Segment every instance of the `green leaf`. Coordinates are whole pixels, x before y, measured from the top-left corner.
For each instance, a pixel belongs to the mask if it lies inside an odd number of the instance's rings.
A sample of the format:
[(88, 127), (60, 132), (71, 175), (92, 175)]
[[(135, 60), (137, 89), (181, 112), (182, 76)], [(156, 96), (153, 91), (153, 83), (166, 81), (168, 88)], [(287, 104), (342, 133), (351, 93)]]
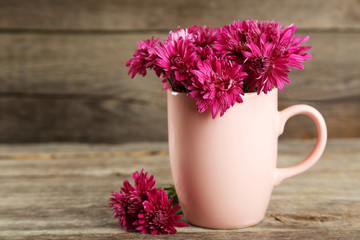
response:
[[(168, 187), (165, 187), (164, 189), (169, 199), (172, 199), (173, 202), (172, 203), (173, 207), (175, 204), (179, 204), (179, 202), (176, 191), (175, 187), (173, 184)], [(176, 213), (178, 216), (178, 214), (182, 214), (181, 205)]]

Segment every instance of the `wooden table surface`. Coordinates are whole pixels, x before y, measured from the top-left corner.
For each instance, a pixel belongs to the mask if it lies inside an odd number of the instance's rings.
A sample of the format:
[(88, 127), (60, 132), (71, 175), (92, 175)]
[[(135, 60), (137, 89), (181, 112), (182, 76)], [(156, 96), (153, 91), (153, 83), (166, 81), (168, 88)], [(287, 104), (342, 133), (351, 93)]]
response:
[[(187, 228), (179, 228), (177, 234), (153, 237), (143, 234), (124, 231), (112, 217), (112, 210), (107, 207), (111, 191), (119, 191), (123, 180), (130, 179), (133, 171), (144, 169), (155, 176), (158, 186), (166, 186), (172, 182), (167, 149), (167, 143), (144, 143), (112, 145), (54, 144), (24, 145), (0, 145), (0, 239), (151, 239), (300, 239), (360, 239), (360, 139), (330, 140), (323, 156), (315, 166), (304, 174), (287, 180), (274, 189), (265, 219), (257, 226), (235, 230), (212, 230), (191, 226)], [(279, 143), (279, 166), (286, 166), (294, 164), (304, 158), (315, 142), (295, 140), (284, 140)]]

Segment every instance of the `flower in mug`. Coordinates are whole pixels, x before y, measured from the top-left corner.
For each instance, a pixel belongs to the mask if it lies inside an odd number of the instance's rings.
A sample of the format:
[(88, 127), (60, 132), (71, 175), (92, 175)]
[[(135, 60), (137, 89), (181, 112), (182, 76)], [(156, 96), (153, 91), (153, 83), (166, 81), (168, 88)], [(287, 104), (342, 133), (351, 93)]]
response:
[(160, 234), (165, 233), (176, 233), (176, 229), (173, 227), (183, 227), (189, 225), (178, 221), (183, 215), (176, 215), (176, 212), (179, 208), (179, 204), (172, 205), (172, 198), (170, 201), (163, 189), (159, 190), (154, 186), (156, 182), (153, 175), (149, 176), (143, 169), (139, 174), (136, 170), (132, 175), (134, 182), (134, 187), (127, 180), (123, 182), (123, 186), (120, 192), (113, 192), (111, 197), (109, 207), (113, 208), (114, 218), (119, 219), (119, 225), (123, 227), (128, 231), (134, 230), (144, 233)]
[[(164, 88), (187, 93), (189, 97), (194, 98), (199, 112), (210, 109), (213, 119), (220, 110), (220, 116), (223, 116), (224, 112), (236, 102), (242, 102), (240, 94), (247, 92), (267, 93), (275, 87), (283, 90), (285, 83), (290, 83), (288, 76), (291, 67), (299, 69), (304, 69), (302, 63), (307, 59), (311, 59), (312, 55), (307, 52), (311, 47), (301, 45), (307, 41), (308, 37), (301, 38), (293, 35), (297, 27), (293, 25), (282, 27), (280, 23), (273, 21), (260, 21), (252, 20), (236, 21), (232, 24), (213, 29), (207, 26), (200, 27), (195, 25), (185, 29), (178, 28), (174, 31), (170, 31), (168, 38), (161, 44), (157, 39), (147, 40), (139, 44), (139, 48), (134, 54), (134, 58), (127, 61), (127, 66), (130, 66), (129, 74), (137, 74), (146, 75), (146, 68), (155, 70), (157, 76), (163, 78)], [(238, 77), (232, 76), (237, 72), (242, 72)], [(209, 63), (214, 61), (219, 63)], [(213, 66), (222, 66), (218, 68)]]
[(308, 37), (300, 38), (297, 36), (293, 37), (293, 34), (296, 29), (296, 26), (288, 26), (281, 30), (278, 25), (269, 23), (265, 24), (262, 21), (259, 25), (263, 32), (258, 40), (254, 40), (258, 42), (250, 41), (246, 44), (246, 50), (242, 51), (242, 53), (245, 58), (244, 65), (245, 71), (249, 74), (245, 82), (246, 82), (245, 86), (251, 91), (257, 89), (257, 93), (263, 92), (266, 93), (276, 87), (282, 90), (284, 86), (284, 83), (289, 83), (291, 82), (288, 76), (291, 67), (303, 69), (303, 65), (301, 63), (307, 59), (311, 59), (311, 54), (304, 52), (312, 47), (304, 46), (299, 46), (306, 41), (307, 41)]
[(217, 28), (213, 29), (210, 27), (206, 26), (200, 27), (196, 25), (193, 26), (189, 28), (188, 27), (188, 32), (192, 34), (193, 35), (192, 39), (196, 50), (196, 54), (202, 61), (207, 59), (208, 57), (212, 57), (216, 56), (215, 51), (213, 47), (213, 45), (217, 37), (218, 32)]
[(190, 34), (192, 34), (192, 39), (195, 46), (204, 47), (211, 45), (215, 42), (217, 36), (218, 30), (217, 28), (212, 29), (211, 27), (207, 26), (202, 26), (202, 27), (195, 25), (193, 25), (187, 29)]
[(276, 87), (282, 90), (285, 83), (291, 83), (287, 75), (290, 71), (290, 67), (294, 67), (300, 69), (304, 68), (301, 63), (307, 59), (311, 59), (311, 54), (304, 52), (312, 47), (300, 46), (303, 42), (307, 41), (308, 37), (299, 39), (299, 36), (292, 37), (297, 27), (292, 25), (282, 28), (280, 24), (274, 21), (263, 21), (259, 22), (255, 20), (248, 20), (246, 21), (238, 21), (221, 28), (218, 38), (215, 42), (215, 48), (221, 57), (235, 62), (242, 65), (244, 70), (249, 74), (245, 81), (245, 91), (252, 91), (257, 90), (258, 95), (261, 91), (265, 93)]
[(281, 30), (282, 27), (281, 24), (274, 21), (261, 21), (257, 23), (257, 25), (259, 29), (259, 34), (255, 35), (251, 38), (251, 41), (256, 42), (258, 45), (260, 42), (260, 37), (264, 34), (266, 38), (265, 39), (266, 42), (271, 42), (278, 43), (280, 38)]
[(236, 102), (241, 103), (242, 101), (240, 94), (243, 94), (243, 80), (247, 75), (242, 69), (241, 65), (235, 65), (229, 61), (224, 61), (216, 58), (212, 58), (198, 63), (198, 70), (192, 70), (195, 77), (193, 83), (188, 87), (189, 91), (188, 96), (195, 99), (198, 107), (198, 112), (203, 112), (209, 108), (213, 118), (215, 118), (220, 109), (220, 117), (224, 114), (226, 110), (235, 104)]
[(139, 75), (145, 76), (147, 73), (146, 69), (148, 68), (151, 69), (155, 70), (156, 73), (159, 78), (162, 72), (162, 69), (161, 69), (155, 65), (155, 61), (157, 58), (157, 56), (154, 51), (154, 47), (157, 45), (161, 38), (156, 38), (158, 39), (151, 38), (153, 39), (148, 39), (143, 41), (139, 41), (138, 44), (138, 49), (134, 52), (133, 57), (135, 57), (131, 59), (126, 62), (126, 67), (130, 67), (128, 74), (133, 76), (130, 77), (134, 78), (136, 74), (141, 74)]
[(155, 49), (156, 54), (158, 55), (158, 59), (156, 61), (156, 65), (163, 69), (167, 79), (170, 79), (174, 90), (180, 89), (174, 87), (174, 84), (180, 84), (175, 82), (180, 82), (191, 79), (193, 77), (191, 71), (194, 67), (193, 66), (196, 62), (197, 56), (195, 52), (194, 46), (191, 41), (180, 36), (176, 40), (175, 36), (173, 41), (169, 41), (165, 44), (160, 43)]
[(224, 25), (219, 31), (217, 38), (214, 43), (214, 47), (218, 53), (221, 58), (226, 59), (237, 62), (241, 65), (244, 60), (244, 58), (241, 52), (245, 49), (247, 37), (247, 33), (252, 32), (256, 26), (251, 23), (253, 22), (241, 21), (237, 21), (232, 24), (228, 25)]
[[(247, 67), (247, 71), (249, 75), (246, 82), (246, 86), (252, 91), (256, 88), (258, 93), (262, 92), (266, 93), (272, 90), (274, 86), (282, 90), (284, 86), (284, 83), (289, 83), (290, 79), (288, 78), (287, 73), (290, 72), (290, 68), (286, 64), (289, 62), (285, 59), (276, 57), (275, 52), (275, 46), (273, 42), (268, 42), (260, 41), (260, 46), (257, 46), (255, 43), (251, 42), (247, 45), (249, 51), (244, 51), (243, 54), (246, 58), (245, 63)], [(266, 35), (262, 35), (264, 39)]]
[(186, 41), (190, 40), (192, 42), (194, 41), (194, 37), (193, 34), (188, 31), (188, 29), (181, 29), (179, 26), (178, 29), (174, 31), (170, 31), (169, 34), (168, 39), (167, 37), (166, 43), (173, 43), (177, 41), (181, 38)]
[(279, 57), (286, 58), (288, 66), (293, 67), (299, 69), (304, 69), (304, 66), (301, 64), (307, 59), (312, 59), (312, 55), (304, 51), (311, 50), (311, 46), (299, 46), (305, 42), (309, 39), (309, 35), (302, 38), (298, 36), (293, 36), (293, 35), (298, 26), (291, 25), (284, 28), (281, 32), (279, 41), (276, 47), (276, 55)]
[(152, 235), (161, 234), (176, 233), (175, 227), (185, 227), (190, 226), (186, 223), (178, 221), (183, 215), (175, 215), (179, 208), (179, 204), (172, 205), (172, 200), (169, 200), (167, 195), (164, 189), (154, 189), (148, 193), (148, 200), (143, 201), (144, 211), (138, 215), (139, 219), (133, 223), (137, 225), (136, 230), (142, 233), (151, 233)]

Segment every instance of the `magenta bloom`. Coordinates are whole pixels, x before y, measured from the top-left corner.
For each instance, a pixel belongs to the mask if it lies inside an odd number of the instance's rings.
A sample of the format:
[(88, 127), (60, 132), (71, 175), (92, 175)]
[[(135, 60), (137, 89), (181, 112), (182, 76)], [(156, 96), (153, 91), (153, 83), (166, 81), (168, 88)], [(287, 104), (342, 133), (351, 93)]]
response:
[(232, 24), (223, 26), (220, 30), (220, 32), (217, 36), (217, 39), (214, 44), (214, 48), (218, 51), (218, 55), (229, 60), (235, 61), (239, 64), (242, 64), (245, 59), (242, 53), (246, 48), (246, 44), (249, 39), (253, 39), (257, 38), (260, 34), (260, 30), (258, 26), (256, 21), (250, 20), (246, 21), (237, 21)]
[(178, 221), (183, 215), (175, 215), (179, 207), (179, 204), (172, 206), (172, 200), (169, 201), (165, 191), (162, 189), (160, 190), (154, 189), (148, 193), (148, 200), (143, 202), (144, 212), (139, 214), (139, 219), (133, 225), (137, 225), (136, 230), (142, 233), (151, 233), (152, 235), (161, 234), (172, 234), (176, 233), (175, 227), (183, 227), (190, 226), (186, 223)]
[(253, 36), (251, 39), (252, 42), (256, 42), (256, 44), (259, 44), (260, 42), (260, 37), (264, 34), (266, 43), (267, 42), (271, 42), (278, 43), (280, 38), (281, 28), (282, 27), (281, 24), (274, 21), (262, 21), (258, 23), (256, 22), (259, 29), (259, 30), (258, 34)]
[(310, 38), (307, 36), (301, 38), (298, 36), (292, 36), (297, 28), (297, 26), (290, 25), (286, 27), (281, 30), (279, 42), (276, 47), (276, 55), (279, 57), (287, 58), (288, 63), (287, 64), (288, 66), (293, 67), (298, 69), (302, 69), (304, 68), (301, 63), (308, 59), (312, 59), (312, 55), (310, 53), (304, 52), (312, 48), (309, 46), (299, 46), (308, 40)]
[(205, 60), (209, 57), (213, 57), (216, 56), (215, 51), (216, 50), (212, 47), (216, 39), (217, 35), (219, 31), (217, 28), (213, 29), (211, 27), (205, 26), (200, 27), (196, 25), (193, 26), (189, 28), (188, 27), (188, 32), (192, 34), (192, 40), (196, 50), (196, 53), (198, 57), (198, 59)]
[(312, 47), (304, 46), (299, 46), (306, 41), (307, 41), (308, 37), (300, 38), (298, 36), (292, 37), (296, 29), (296, 26), (288, 26), (281, 30), (279, 24), (272, 22), (259, 22), (259, 29), (264, 32), (260, 36), (259, 40), (255, 39), (256, 42), (250, 40), (246, 45), (246, 50), (242, 51), (242, 53), (245, 58), (244, 69), (248, 72), (249, 76), (247, 77), (245, 86), (251, 91), (255, 90), (257, 87), (257, 93), (263, 92), (266, 93), (276, 87), (282, 90), (284, 86), (284, 83), (289, 83), (291, 82), (288, 76), (291, 67), (303, 69), (302, 63), (307, 59), (311, 59), (311, 54), (304, 52)]
[(134, 189), (129, 183), (128, 181), (124, 181), (124, 187), (122, 188), (120, 193), (114, 192), (112, 194), (113, 198), (110, 198), (111, 203), (109, 205), (114, 211), (114, 218), (117, 218), (119, 221), (119, 225), (123, 227), (128, 231), (131, 231), (133, 228), (133, 222), (137, 220), (137, 217), (140, 211), (143, 209), (142, 204), (142, 199), (138, 196), (133, 193)]
[(198, 107), (198, 112), (203, 112), (209, 108), (213, 118), (215, 118), (220, 109), (220, 117), (224, 114), (226, 110), (232, 106), (237, 102), (242, 102), (241, 94), (243, 94), (243, 79), (248, 75), (242, 71), (242, 66), (231, 63), (231, 62), (214, 58), (198, 63), (198, 70), (194, 70), (192, 71), (195, 76), (194, 80), (188, 88), (191, 91), (188, 96), (195, 99)]
[[(155, 49), (156, 52), (159, 58), (156, 61), (157, 66), (161, 67), (164, 71), (167, 78), (171, 79), (174, 85), (178, 84), (176, 81), (182, 81), (190, 79), (193, 77), (191, 71), (193, 68), (197, 58), (194, 46), (190, 40), (184, 40), (181, 36), (177, 40), (171, 41), (166, 44), (159, 44)], [(173, 90), (179, 89), (173, 86)]]
[(131, 59), (126, 62), (126, 67), (130, 67), (128, 74), (133, 76), (130, 77), (134, 78), (136, 74), (141, 74), (139, 75), (145, 76), (147, 73), (146, 68), (153, 69), (156, 73), (158, 77), (159, 77), (162, 72), (162, 69), (158, 68), (155, 64), (155, 60), (157, 59), (157, 55), (155, 53), (153, 49), (157, 45), (161, 38), (156, 38), (158, 39), (151, 38), (153, 39), (148, 39), (143, 41), (139, 41), (138, 44), (138, 49), (134, 52), (133, 57), (135, 57)]
[(185, 29), (181, 29), (180, 27), (175, 31), (170, 31), (169, 35), (166, 42), (173, 42), (178, 41), (180, 37), (181, 38), (185, 41), (189, 41), (195, 45), (195, 46), (204, 47), (213, 44), (216, 39), (216, 36), (218, 32), (217, 28), (212, 29), (211, 27), (207, 26), (202, 26), (202, 27), (195, 25)]
[(273, 87), (277, 87), (282, 90), (284, 86), (284, 83), (290, 83), (290, 79), (288, 78), (287, 73), (290, 72), (290, 68), (285, 65), (289, 62), (284, 58), (280, 58), (276, 57), (274, 53), (276, 49), (274, 43), (270, 42), (261, 42), (260, 47), (253, 43), (246, 44), (250, 51), (244, 51), (243, 53), (246, 58), (246, 66), (248, 67), (249, 71), (248, 70), (249, 75), (246, 81), (246, 88), (247, 86), (251, 92), (256, 88), (258, 93), (262, 92), (266, 93), (272, 90)]
[(155, 181), (152, 174), (149, 178), (147, 173), (142, 169), (141, 173), (135, 172), (131, 175), (134, 181), (134, 187), (126, 180), (123, 184), (120, 193), (113, 192), (110, 201), (109, 207), (113, 208), (115, 218), (119, 219), (119, 225), (123, 227), (128, 231), (134, 230), (143, 233), (159, 234), (170, 233), (176, 233), (175, 227), (183, 227), (189, 225), (178, 221), (183, 215), (175, 215), (180, 206), (177, 204), (172, 207), (172, 200), (169, 200), (164, 189), (158, 190), (155, 186)]
[(202, 27), (195, 25), (185, 29), (179, 29), (170, 32), (164, 43), (159, 43), (154, 39), (139, 44), (139, 49), (134, 54), (134, 58), (128, 61), (127, 66), (131, 66), (128, 74), (132, 73), (132, 77), (136, 74), (146, 75), (146, 68), (155, 70), (156, 74), (163, 79), (164, 89), (180, 92), (185, 92), (190, 97), (195, 99), (199, 112), (204, 112), (207, 108), (211, 111), (213, 119), (220, 110), (220, 117), (229, 108), (237, 102), (242, 102), (241, 94), (248, 92), (267, 93), (276, 87), (283, 90), (285, 83), (291, 83), (288, 74), (292, 68), (303, 69), (303, 62), (313, 57), (307, 52), (311, 46), (300, 46), (310, 38), (294, 36), (297, 26), (293, 25), (283, 27), (280, 23), (273, 21), (260, 21), (252, 20), (240, 20), (220, 28)]
[(216, 28), (212, 29), (212, 28), (208, 26), (204, 26), (200, 27), (196, 25), (193, 25), (193, 26), (187, 29), (189, 34), (192, 34), (192, 38), (193, 42), (196, 46), (203, 47), (209, 46), (209, 45), (213, 44), (216, 39), (217, 33), (218, 33), (218, 29)]
[(181, 29), (179, 26), (178, 29), (174, 31), (170, 31), (169, 34), (168, 39), (167, 37), (166, 43), (173, 43), (177, 41), (181, 38), (186, 41), (190, 41), (189, 40), (192, 42), (194, 41), (194, 37), (193, 34), (188, 31), (188, 29)]
[(147, 173), (143, 173), (143, 169), (140, 174), (138, 172), (134, 172), (132, 175), (135, 184), (134, 188), (126, 179), (123, 184), (120, 193), (114, 192), (112, 194), (113, 197), (109, 199), (111, 201), (109, 205), (114, 211), (114, 218), (119, 219), (119, 225), (123, 226), (127, 231), (131, 231), (134, 227), (133, 223), (138, 219), (138, 214), (143, 211), (143, 207), (142, 203), (147, 199), (147, 193), (153, 190), (156, 182), (154, 179), (153, 175), (149, 178)]

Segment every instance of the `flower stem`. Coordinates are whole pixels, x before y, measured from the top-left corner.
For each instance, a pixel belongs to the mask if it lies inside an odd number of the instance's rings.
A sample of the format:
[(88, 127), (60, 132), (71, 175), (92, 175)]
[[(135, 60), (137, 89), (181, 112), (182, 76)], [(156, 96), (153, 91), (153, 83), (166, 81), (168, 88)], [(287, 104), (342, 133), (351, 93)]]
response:
[(173, 87), (171, 78), (168, 78), (164, 73), (164, 75), (166, 78), (168, 82), (171, 87), (171, 90), (174, 91), (176, 90), (173, 88)]

